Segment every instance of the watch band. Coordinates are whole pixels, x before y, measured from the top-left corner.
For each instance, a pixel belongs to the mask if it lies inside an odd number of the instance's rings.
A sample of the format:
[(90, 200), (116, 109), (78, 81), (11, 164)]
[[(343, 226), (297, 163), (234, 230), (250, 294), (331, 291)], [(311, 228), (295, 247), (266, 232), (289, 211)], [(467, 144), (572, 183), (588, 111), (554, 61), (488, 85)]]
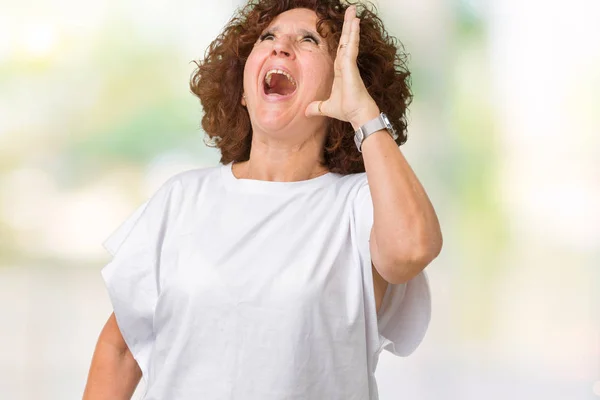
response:
[(393, 127), (384, 113), (381, 113), (379, 116), (369, 121), (359, 128), (355, 133), (354, 140), (359, 152), (362, 152), (362, 144), (367, 137), (374, 133), (383, 129), (386, 129), (395, 140), (399, 136), (397, 136)]

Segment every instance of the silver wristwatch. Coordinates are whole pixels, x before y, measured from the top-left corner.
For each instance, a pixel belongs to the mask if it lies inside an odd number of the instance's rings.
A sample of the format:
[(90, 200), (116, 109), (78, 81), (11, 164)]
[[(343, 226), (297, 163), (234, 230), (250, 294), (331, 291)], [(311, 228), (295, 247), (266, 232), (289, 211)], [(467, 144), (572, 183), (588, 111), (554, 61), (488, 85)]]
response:
[(355, 133), (354, 140), (359, 152), (362, 152), (361, 148), (364, 141), (367, 137), (373, 133), (386, 128), (395, 141), (398, 137), (397, 134), (386, 115), (387, 114), (381, 113), (379, 116), (369, 121), (359, 128)]

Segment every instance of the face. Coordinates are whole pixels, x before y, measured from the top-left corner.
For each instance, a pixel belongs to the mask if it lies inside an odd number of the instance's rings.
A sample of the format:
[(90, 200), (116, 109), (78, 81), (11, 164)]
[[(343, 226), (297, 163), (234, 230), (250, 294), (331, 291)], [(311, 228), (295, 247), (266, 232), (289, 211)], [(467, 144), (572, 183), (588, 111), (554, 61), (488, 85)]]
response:
[(317, 117), (309, 119), (305, 118), (305, 110), (312, 101), (328, 99), (334, 77), (333, 62), (327, 43), (319, 34), (315, 28), (319, 17), (310, 9), (292, 9), (277, 16), (262, 33), (249, 56), (244, 69), (244, 91), (246, 99), (242, 103), (247, 106), (254, 131), (285, 132), (297, 124), (304, 124), (306, 128), (323, 126), (325, 119)]

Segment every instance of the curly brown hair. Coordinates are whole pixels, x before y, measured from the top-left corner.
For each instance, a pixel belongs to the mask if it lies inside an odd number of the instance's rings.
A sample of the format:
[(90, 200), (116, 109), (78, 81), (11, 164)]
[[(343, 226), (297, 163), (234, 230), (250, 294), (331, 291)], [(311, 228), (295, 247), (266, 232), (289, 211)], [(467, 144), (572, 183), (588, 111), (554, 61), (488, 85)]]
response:
[[(341, 34), (345, 11), (352, 3), (343, 3), (339, 0), (251, 0), (247, 5), (238, 11), (207, 49), (203, 60), (195, 62), (197, 67), (192, 74), (190, 82), (191, 91), (199, 98), (204, 111), (202, 127), (213, 143), (208, 146), (220, 148), (221, 154), (221, 163), (248, 161), (250, 154), (252, 131), (249, 115), (246, 108), (241, 105), (240, 100), (243, 93), (243, 73), (246, 61), (258, 37), (277, 15), (294, 8), (306, 8), (314, 11), (318, 16), (317, 31), (328, 43), (334, 57)], [(386, 113), (399, 136), (396, 140), (398, 146), (406, 142), (406, 110), (412, 99), (410, 87), (410, 73), (406, 65), (407, 57), (400, 42), (387, 33), (380, 18), (376, 15), (372, 4), (357, 3), (357, 15), (360, 19), (360, 40), (357, 64), (362, 78), (368, 91), (380, 109)], [(331, 118), (323, 151), (324, 166), (330, 171), (342, 174), (365, 172), (363, 156), (356, 148), (353, 138), (353, 129), (350, 123)]]

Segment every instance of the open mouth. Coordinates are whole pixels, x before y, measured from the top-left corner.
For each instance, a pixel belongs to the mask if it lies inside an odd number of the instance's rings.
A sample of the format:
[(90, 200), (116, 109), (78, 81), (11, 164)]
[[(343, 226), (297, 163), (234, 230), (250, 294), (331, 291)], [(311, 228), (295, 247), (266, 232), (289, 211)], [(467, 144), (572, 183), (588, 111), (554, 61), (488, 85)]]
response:
[(271, 95), (288, 96), (294, 93), (297, 88), (297, 84), (294, 78), (287, 72), (283, 70), (279, 69), (271, 69), (266, 73), (263, 85), (264, 93), (267, 95)]

